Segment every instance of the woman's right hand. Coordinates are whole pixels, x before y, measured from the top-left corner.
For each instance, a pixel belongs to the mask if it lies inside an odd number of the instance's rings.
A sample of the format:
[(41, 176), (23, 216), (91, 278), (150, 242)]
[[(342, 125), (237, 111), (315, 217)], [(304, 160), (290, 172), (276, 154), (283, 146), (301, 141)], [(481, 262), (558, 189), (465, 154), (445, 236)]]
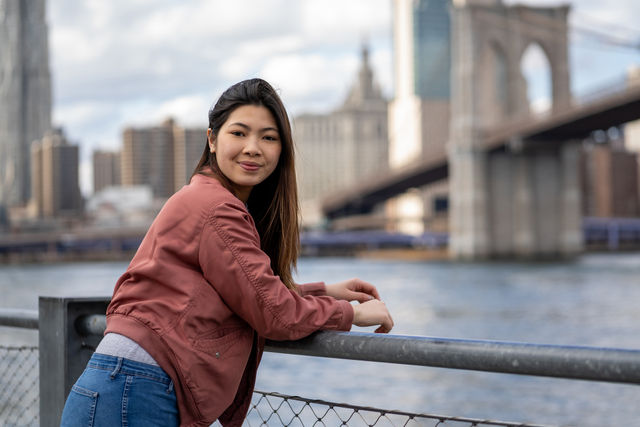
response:
[(389, 312), (384, 302), (376, 299), (361, 303), (353, 306), (354, 312), (354, 318), (353, 323), (354, 325), (363, 327), (377, 325), (381, 325), (374, 331), (377, 333), (387, 333), (393, 328), (393, 321)]

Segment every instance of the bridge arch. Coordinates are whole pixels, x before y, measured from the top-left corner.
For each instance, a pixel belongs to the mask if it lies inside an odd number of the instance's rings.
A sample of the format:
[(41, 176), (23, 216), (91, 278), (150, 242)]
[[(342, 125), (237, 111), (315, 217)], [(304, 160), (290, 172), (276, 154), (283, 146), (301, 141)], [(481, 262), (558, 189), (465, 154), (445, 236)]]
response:
[[(454, 92), (466, 85), (472, 90), (464, 95), (474, 97), (476, 104), (473, 116), (479, 118), (478, 126), (485, 129), (497, 124), (503, 124), (505, 118), (516, 119), (526, 117), (530, 112), (527, 94), (527, 80), (522, 72), (521, 63), (531, 46), (537, 47), (543, 52), (549, 67), (551, 94), (550, 104), (556, 112), (570, 106), (570, 94), (568, 44), (568, 6), (552, 7), (505, 6), (498, 0), (491, 1), (467, 0), (462, 7), (455, 9), (459, 11), (453, 34), (461, 44), (460, 48), (469, 54), (466, 58), (460, 57), (454, 58), (453, 67), (460, 66), (472, 71), (468, 73), (453, 73), (452, 87)], [(452, 101), (456, 103), (455, 92)], [(457, 105), (452, 105), (454, 113)]]
[(533, 41), (525, 48), (520, 56), (520, 69), (523, 76), (529, 113), (536, 115), (542, 113), (548, 113), (552, 106), (553, 95), (552, 88), (553, 74), (551, 65), (547, 51), (539, 42)]
[(556, 111), (569, 108), (571, 97), (570, 92), (569, 69), (568, 42), (569, 33), (568, 22), (569, 6), (551, 7), (552, 8), (538, 7), (515, 6), (511, 8), (510, 19), (517, 21), (518, 30), (517, 34), (512, 34), (514, 46), (516, 51), (515, 60), (519, 63), (531, 46), (538, 46), (544, 54), (548, 62), (550, 74), (551, 90), (551, 101), (552, 109)]

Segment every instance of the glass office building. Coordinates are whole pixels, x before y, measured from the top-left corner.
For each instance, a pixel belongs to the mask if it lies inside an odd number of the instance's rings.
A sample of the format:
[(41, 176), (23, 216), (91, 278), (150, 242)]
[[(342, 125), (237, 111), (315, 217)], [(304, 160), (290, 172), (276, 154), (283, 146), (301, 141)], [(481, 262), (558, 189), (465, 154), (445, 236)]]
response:
[(414, 80), (415, 94), (421, 98), (447, 100), (450, 96), (450, 73), (451, 53), (450, 30), (450, 0), (419, 0), (412, 3), (413, 10)]

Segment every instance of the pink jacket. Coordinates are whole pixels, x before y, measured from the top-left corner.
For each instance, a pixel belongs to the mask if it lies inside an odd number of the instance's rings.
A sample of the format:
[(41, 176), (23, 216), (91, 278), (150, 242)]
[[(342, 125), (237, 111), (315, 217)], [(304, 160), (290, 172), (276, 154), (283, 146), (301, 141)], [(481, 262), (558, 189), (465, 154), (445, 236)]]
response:
[(265, 338), (276, 340), (296, 340), (321, 329), (350, 330), (353, 318), (353, 309), (350, 303), (325, 296), (323, 283), (300, 285), (300, 293), (289, 290), (272, 271), (269, 258), (260, 248), (259, 237), (253, 221), (242, 202), (229, 192), (214, 178), (198, 175), (168, 201), (152, 225), (127, 270), (117, 282), (112, 300), (107, 312), (107, 332), (115, 332), (128, 336), (148, 351), (174, 381), (182, 426), (208, 426), (217, 419), (225, 426), (238, 426), (242, 424), (249, 406)]

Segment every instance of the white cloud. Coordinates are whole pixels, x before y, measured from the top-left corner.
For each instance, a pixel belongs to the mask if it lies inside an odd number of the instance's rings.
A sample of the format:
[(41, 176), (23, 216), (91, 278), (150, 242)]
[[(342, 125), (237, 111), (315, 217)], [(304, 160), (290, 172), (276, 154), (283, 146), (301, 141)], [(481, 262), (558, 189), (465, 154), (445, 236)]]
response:
[(97, 121), (109, 114), (112, 110), (112, 106), (96, 101), (91, 102), (73, 103), (69, 105), (64, 105), (55, 109), (53, 119), (55, 123), (63, 123), (69, 126), (74, 127)]
[(284, 102), (295, 115), (304, 111), (315, 111), (335, 108), (344, 98), (347, 88), (355, 77), (357, 66), (357, 58), (353, 56), (330, 57), (314, 53), (303, 55), (287, 55), (275, 56), (269, 59), (260, 72), (260, 76), (269, 81), (276, 87), (281, 89)]
[(183, 96), (168, 100), (164, 102), (156, 107), (151, 108), (147, 115), (148, 117), (145, 121), (149, 121), (153, 123), (157, 123), (169, 117), (174, 118), (180, 125), (187, 126), (197, 126), (206, 127), (207, 123), (207, 114), (212, 102), (200, 95), (191, 95), (187, 96)]
[(390, 36), (391, 14), (391, 1), (357, 0), (344, 1), (340, 0), (308, 0), (301, 2), (302, 8), (301, 25), (305, 32), (311, 39), (325, 43), (332, 43), (343, 44), (346, 38), (355, 44), (363, 39), (376, 38), (381, 35), (386, 37)]

